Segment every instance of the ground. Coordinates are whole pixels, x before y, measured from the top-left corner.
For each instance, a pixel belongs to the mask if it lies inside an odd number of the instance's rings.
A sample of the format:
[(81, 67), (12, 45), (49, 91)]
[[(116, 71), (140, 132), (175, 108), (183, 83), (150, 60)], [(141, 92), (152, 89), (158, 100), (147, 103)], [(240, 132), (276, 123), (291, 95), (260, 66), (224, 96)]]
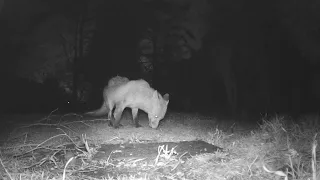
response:
[[(53, 112), (46, 115), (18, 115), (1, 117), (2, 122), (0, 143), (1, 156), (0, 179), (117, 179), (273, 179), (279, 176), (276, 172), (285, 166), (285, 158), (275, 160), (278, 156), (283, 157), (277, 149), (285, 147), (280, 131), (287, 126), (281, 125), (281, 119), (277, 118), (271, 123), (265, 122), (264, 126), (259, 127), (256, 123), (246, 124), (229, 119), (218, 119), (213, 116), (206, 116), (194, 114), (168, 112), (156, 130), (149, 127), (146, 114), (139, 113), (139, 119), (142, 127), (136, 129), (131, 123), (131, 117), (129, 112), (125, 111), (122, 122), (123, 127), (116, 129), (109, 127), (106, 117), (95, 118), (73, 114), (57, 115)], [(286, 148), (291, 154), (297, 148)], [(291, 146), (294, 146), (296, 141), (292, 141)], [(305, 178), (309, 171), (305, 170)], [(291, 160), (295, 160), (292, 155)]]

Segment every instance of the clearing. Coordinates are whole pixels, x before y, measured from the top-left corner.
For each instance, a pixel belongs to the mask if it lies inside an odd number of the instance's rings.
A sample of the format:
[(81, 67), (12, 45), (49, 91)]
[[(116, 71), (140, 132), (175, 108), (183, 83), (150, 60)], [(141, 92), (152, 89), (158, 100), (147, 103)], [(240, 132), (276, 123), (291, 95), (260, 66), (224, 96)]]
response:
[(17, 115), (1, 117), (0, 138), (0, 179), (48, 179), (52, 180), (77, 179), (185, 179), (215, 179), (219, 180), (228, 179), (314, 179), (319, 178), (319, 161), (316, 155), (318, 151), (317, 145), (319, 126), (319, 116), (309, 116), (297, 121), (291, 121), (290, 117), (263, 117), (260, 126), (254, 123), (246, 124), (226, 119), (216, 119), (215, 117), (192, 114), (168, 112), (166, 116), (157, 129), (153, 129), (148, 126), (147, 116), (143, 113), (139, 113), (139, 119), (142, 127), (136, 129), (131, 123), (131, 114), (125, 111), (121, 122), (122, 126), (118, 130), (108, 126), (108, 120), (103, 117), (98, 118), (82, 116), (78, 114), (55, 115), (53, 111), (48, 115)]

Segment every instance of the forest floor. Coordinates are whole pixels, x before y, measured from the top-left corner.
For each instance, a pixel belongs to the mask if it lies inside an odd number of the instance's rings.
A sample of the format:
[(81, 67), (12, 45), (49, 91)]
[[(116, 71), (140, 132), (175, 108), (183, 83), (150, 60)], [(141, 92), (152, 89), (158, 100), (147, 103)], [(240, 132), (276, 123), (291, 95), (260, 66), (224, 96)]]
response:
[(278, 116), (261, 118), (260, 125), (252, 123), (246, 124), (232, 120), (194, 114), (168, 112), (166, 116), (157, 129), (149, 128), (146, 114), (139, 113), (139, 119), (142, 127), (136, 129), (131, 123), (131, 115), (126, 110), (123, 115), (120, 129), (115, 129), (108, 126), (108, 121), (105, 117), (95, 118), (75, 114), (55, 115), (53, 111), (48, 115), (18, 115), (1, 117), (0, 136), (0, 179), (18, 180), (23, 179), (44, 179), (48, 180), (83, 179), (172, 179), (188, 180), (193, 179), (210, 179), (214, 180), (241, 179), (311, 179), (315, 180), (320, 177), (319, 149), (317, 144), (320, 121), (316, 115), (305, 116), (293, 121), (290, 117)]

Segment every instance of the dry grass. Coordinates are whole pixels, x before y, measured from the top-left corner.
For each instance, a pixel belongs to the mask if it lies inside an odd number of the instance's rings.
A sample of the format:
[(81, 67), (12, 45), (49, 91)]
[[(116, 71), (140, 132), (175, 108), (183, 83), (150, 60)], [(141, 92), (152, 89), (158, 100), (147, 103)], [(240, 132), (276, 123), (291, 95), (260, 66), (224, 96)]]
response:
[[(62, 116), (56, 116), (52, 113), (42, 119), (25, 125), (21, 125), (10, 134), (7, 141), (0, 149), (0, 179), (18, 180), (22, 179), (47, 180), (100, 179), (121, 179), (125, 180), (134, 179), (207, 179), (215, 180), (242, 179), (273, 179), (314, 180), (319, 179), (319, 149), (317, 145), (319, 128), (318, 124), (319, 118), (315, 116), (305, 117), (294, 122), (288, 117), (263, 117), (260, 126), (248, 129), (232, 121), (218, 120), (214, 118), (191, 114), (169, 114), (158, 130), (150, 129), (145, 116), (140, 116), (142, 128), (134, 128), (127, 119), (122, 121), (124, 126), (119, 129), (110, 128), (107, 124), (105, 119), (88, 119), (76, 114), (69, 114)], [(174, 148), (169, 149), (164, 145), (158, 147), (158, 154), (152, 162), (147, 162), (143, 159), (126, 159), (117, 164), (111, 160), (112, 153), (108, 155), (108, 160), (97, 160), (93, 158), (101, 144), (107, 143), (111, 144), (128, 143), (165, 142), (191, 141), (189, 140), (201, 140), (222, 147), (223, 151), (198, 155), (185, 160), (182, 158), (185, 154), (178, 155)], [(93, 175), (106, 168), (118, 169), (120, 173), (115, 173), (106, 177), (98, 177)], [(132, 117), (124, 115), (124, 120)]]

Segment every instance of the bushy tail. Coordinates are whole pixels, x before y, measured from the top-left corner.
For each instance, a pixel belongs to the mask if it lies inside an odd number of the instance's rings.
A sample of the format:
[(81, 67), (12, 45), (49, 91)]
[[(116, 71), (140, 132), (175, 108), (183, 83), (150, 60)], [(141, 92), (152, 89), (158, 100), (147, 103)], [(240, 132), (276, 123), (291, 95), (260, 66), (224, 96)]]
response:
[(103, 102), (103, 103), (100, 109), (99, 109), (85, 113), (86, 115), (97, 116), (101, 116), (107, 114), (109, 111), (109, 107), (108, 109), (107, 103)]

